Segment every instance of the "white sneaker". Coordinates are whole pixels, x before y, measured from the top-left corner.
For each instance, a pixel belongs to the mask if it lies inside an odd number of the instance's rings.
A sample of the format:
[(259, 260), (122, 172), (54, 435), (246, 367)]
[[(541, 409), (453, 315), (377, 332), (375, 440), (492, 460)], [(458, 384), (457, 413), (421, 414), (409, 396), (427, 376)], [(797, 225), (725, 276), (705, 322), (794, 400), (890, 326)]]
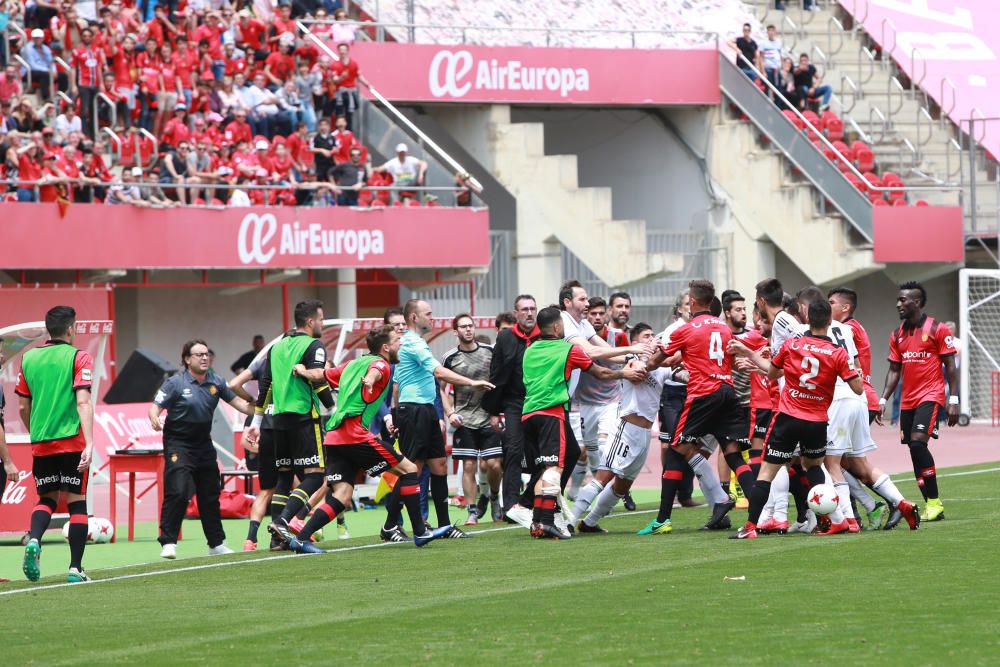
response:
[(516, 504), (507, 511), (507, 517), (523, 527), (530, 529), (532, 521), (532, 510)]
[(812, 510), (807, 510), (807, 517), (805, 521), (801, 522), (795, 522), (790, 524), (788, 530), (789, 533), (797, 532), (810, 533), (817, 527), (817, 520), (815, 515)]
[(176, 544), (164, 544), (161, 550), (160, 557), (166, 559), (170, 559), (172, 560), (176, 558)]
[(224, 542), (218, 546), (209, 548), (208, 555), (212, 556), (219, 555), (225, 555), (234, 553), (234, 551), (226, 546)]

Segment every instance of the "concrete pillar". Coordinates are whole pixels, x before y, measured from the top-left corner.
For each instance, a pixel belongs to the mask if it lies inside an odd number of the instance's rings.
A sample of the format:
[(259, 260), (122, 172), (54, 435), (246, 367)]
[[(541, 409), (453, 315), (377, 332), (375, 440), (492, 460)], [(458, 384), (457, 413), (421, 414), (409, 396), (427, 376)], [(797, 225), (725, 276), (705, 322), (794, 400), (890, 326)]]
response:
[(336, 271), (337, 281), (343, 283), (351, 283), (338, 285), (336, 289), (336, 317), (341, 318), (352, 318), (357, 316), (357, 300), (356, 269), (350, 268), (345, 269), (339, 269)]

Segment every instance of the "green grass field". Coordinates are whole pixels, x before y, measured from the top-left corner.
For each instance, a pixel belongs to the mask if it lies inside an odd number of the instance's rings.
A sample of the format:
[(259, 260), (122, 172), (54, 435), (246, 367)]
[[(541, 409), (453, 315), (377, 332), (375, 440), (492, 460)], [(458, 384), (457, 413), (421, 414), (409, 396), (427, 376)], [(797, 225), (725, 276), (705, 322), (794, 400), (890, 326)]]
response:
[[(1000, 662), (1000, 552), (1000, 473), (995, 464), (941, 472), (984, 472), (941, 479), (948, 519), (913, 532), (906, 530), (828, 537), (793, 535), (740, 543), (694, 530), (707, 515), (704, 509), (675, 511), (673, 535), (641, 538), (634, 535), (650, 514), (619, 514), (603, 522), (611, 533), (559, 542), (530, 540), (524, 530), (488, 526), (473, 540), (436, 542), (421, 550), (408, 545), (377, 546), (373, 537), (323, 543), (334, 552), (310, 557), (259, 553), (99, 570), (114, 550), (136, 549), (147, 560), (156, 560), (155, 542), (90, 547), (86, 562), (95, 583), (57, 587), (65, 570), (65, 548), (54, 541), (46, 544), (42, 572), (52, 574), (37, 584), (18, 581), (0, 585), (0, 611), (4, 664), (317, 664), (371, 659), (381, 662), (459, 664), (796, 664), (993, 665)], [(196, 523), (187, 522), (182, 551), (201, 553), (204, 546)], [(0, 547), (0, 573), (13, 577), (8, 564), (20, 561), (20, 548)], [(900, 482), (904, 494), (918, 496), (912, 480)], [(227, 523), (231, 546), (244, 537)], [(353, 533), (362, 516), (350, 514)]]

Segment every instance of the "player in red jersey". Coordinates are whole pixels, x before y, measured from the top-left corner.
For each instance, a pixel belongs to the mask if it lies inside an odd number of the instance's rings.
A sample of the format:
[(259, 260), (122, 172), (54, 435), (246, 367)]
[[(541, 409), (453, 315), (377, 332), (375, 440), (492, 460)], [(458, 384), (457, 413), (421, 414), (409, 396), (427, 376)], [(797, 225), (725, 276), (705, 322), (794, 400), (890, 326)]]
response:
[(920, 518), (924, 521), (936, 521), (944, 519), (944, 509), (939, 496), (934, 459), (928, 447), (930, 437), (938, 438), (938, 418), (945, 401), (945, 386), (941, 368), (943, 363), (947, 373), (950, 392), (947, 409), (948, 427), (957, 424), (959, 417), (959, 373), (955, 361), (956, 350), (952, 333), (948, 327), (923, 312), (926, 302), (926, 291), (920, 283), (908, 282), (900, 285), (896, 306), (902, 323), (889, 337), (889, 359), (890, 365), (880, 403), (880, 416), (884, 411), (886, 402), (892, 396), (899, 381), (903, 381), (900, 418), (901, 443), (909, 446), (915, 477), (926, 502), (926, 508)]
[[(863, 383), (845, 349), (835, 344), (826, 336), (831, 320), (831, 309), (828, 301), (818, 300), (809, 303), (808, 314), (810, 332), (799, 338), (789, 339), (769, 362), (736, 340), (729, 344), (730, 352), (752, 359), (759, 368), (768, 370), (768, 380), (775, 380), (783, 374), (785, 378), (777, 411), (770, 425), (765, 441), (766, 450), (760, 472), (749, 496), (750, 502), (748, 521), (731, 539), (753, 539), (757, 537), (757, 522), (770, 493), (771, 482), (780, 468), (790, 462), (799, 446), (809, 480), (812, 485), (824, 483), (825, 476), (821, 465), (826, 455), (828, 415), (838, 377), (847, 382), (854, 394), (863, 394)], [(830, 514), (831, 526), (825, 535), (849, 531), (848, 523), (839, 507)]]
[(706, 435), (713, 435), (719, 443), (726, 461), (735, 473), (745, 493), (749, 493), (754, 474), (742, 457), (741, 450), (749, 448), (750, 444), (746, 427), (742, 419), (732, 379), (732, 361), (726, 347), (734, 337), (725, 321), (711, 314), (709, 309), (715, 296), (715, 286), (708, 280), (693, 280), (688, 284), (692, 315), (690, 320), (672, 332), (668, 347), (660, 346), (647, 363), (650, 370), (660, 366), (676, 366), (683, 363), (689, 374), (685, 404), (677, 423), (676, 434), (665, 454), (664, 472), (662, 476), (660, 506), (657, 517), (639, 531), (640, 535), (663, 534), (671, 531), (670, 516), (678, 484), (682, 480), (685, 465), (690, 465), (699, 479), (700, 487), (713, 507), (712, 516), (704, 528), (715, 529), (735, 505), (735, 501), (722, 490), (715, 471), (700, 452), (699, 440)]

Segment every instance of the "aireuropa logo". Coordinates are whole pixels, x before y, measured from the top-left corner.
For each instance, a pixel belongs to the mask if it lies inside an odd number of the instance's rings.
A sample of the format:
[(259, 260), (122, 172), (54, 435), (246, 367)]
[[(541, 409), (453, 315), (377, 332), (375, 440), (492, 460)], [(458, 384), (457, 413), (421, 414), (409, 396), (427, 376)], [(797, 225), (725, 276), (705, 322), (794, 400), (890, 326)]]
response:
[(279, 223), (273, 213), (248, 213), (241, 222), (237, 241), (239, 258), (242, 264), (266, 265), (277, 255), (301, 258), (318, 257), (333, 255), (348, 255), (362, 261), (369, 255), (381, 255), (385, 253), (384, 234), (381, 229), (325, 229), (317, 222), (302, 227), (298, 221)]
[[(567, 97), (572, 91), (588, 91), (590, 87), (590, 74), (587, 68), (525, 66), (518, 60), (499, 61), (495, 59), (484, 59), (477, 61), (469, 50), (452, 51), (443, 49), (436, 53), (429, 66), (429, 88), (434, 97), (462, 98), (472, 90), (515, 91), (545, 91), (558, 92), (561, 97)], [(469, 79), (474, 69), (474, 78)]]

